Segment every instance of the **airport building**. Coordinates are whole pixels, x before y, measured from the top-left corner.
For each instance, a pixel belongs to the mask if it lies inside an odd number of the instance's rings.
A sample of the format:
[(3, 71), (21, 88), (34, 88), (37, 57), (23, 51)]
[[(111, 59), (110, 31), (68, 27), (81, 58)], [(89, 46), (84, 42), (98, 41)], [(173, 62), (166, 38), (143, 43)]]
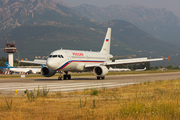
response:
[(4, 50), (5, 53), (8, 53), (8, 62), (12, 67), (13, 65), (13, 60), (14, 62), (13, 55), (13, 54), (17, 52), (17, 48), (15, 48), (15, 41), (10, 42), (6, 41), (6, 48)]

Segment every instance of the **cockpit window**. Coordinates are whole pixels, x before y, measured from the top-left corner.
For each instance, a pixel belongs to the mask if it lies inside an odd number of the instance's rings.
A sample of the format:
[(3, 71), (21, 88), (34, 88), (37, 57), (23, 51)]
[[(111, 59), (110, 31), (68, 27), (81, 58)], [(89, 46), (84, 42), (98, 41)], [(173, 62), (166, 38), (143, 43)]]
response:
[(49, 58), (58, 58), (56, 57), (60, 58), (64, 58), (63, 55), (50, 55)]
[(53, 56), (51, 55), (48, 57), (51, 58)]
[(65, 58), (61, 55), (58, 55), (59, 58)]
[(56, 55), (51, 56), (54, 58), (58, 56)]

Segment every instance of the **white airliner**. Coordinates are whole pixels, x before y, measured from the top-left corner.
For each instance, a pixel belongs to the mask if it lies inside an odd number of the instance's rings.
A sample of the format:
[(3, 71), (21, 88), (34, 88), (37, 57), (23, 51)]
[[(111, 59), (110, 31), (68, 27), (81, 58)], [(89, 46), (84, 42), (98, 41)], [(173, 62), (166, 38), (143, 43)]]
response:
[(41, 71), (41, 68), (19, 68), (10, 66), (8, 62), (6, 62), (6, 67), (8, 70), (9, 71), (16, 72), (20, 73), (18, 72), (22, 72), (26, 74), (33, 73), (33, 74), (38, 73), (42, 72)]
[[(114, 61), (113, 59), (118, 57), (112, 57), (114, 56), (110, 54), (111, 31), (111, 28), (108, 28), (104, 41), (102, 48), (100, 52), (85, 51), (71, 50), (62, 50), (62, 49), (52, 52), (47, 60), (43, 60), (37, 61), (39, 60), (29, 61), (21, 61), (27, 63), (41, 64), (47, 65), (41, 69), (41, 72), (43, 76), (48, 77), (53, 76), (57, 71), (60, 72), (60, 76), (58, 78), (59, 80), (66, 79), (71, 79), (71, 75), (67, 73), (70, 72), (78, 72), (93, 71), (94, 75), (98, 78), (96, 79), (104, 79), (106, 74), (108, 74), (109, 68), (115, 66), (119, 65), (123, 65), (139, 63), (143, 63), (153, 61), (159, 61), (165, 59), (163, 58), (150, 59), (144, 58), (124, 59)], [(61, 75), (63, 71), (65, 74), (63, 77), (63, 79)]]
[(134, 71), (145, 71), (146, 70), (146, 66), (144, 69), (137, 69)]
[(130, 69), (126, 68), (114, 68), (110, 67), (109, 70), (109, 72), (118, 72), (131, 71)]

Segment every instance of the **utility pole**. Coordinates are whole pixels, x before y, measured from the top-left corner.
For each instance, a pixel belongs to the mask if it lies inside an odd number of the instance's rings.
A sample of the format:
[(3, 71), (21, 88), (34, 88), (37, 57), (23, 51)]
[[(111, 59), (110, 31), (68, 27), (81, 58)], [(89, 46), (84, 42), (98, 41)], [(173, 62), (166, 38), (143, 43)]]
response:
[(21, 52), (18, 52), (18, 68), (19, 66), (19, 53)]

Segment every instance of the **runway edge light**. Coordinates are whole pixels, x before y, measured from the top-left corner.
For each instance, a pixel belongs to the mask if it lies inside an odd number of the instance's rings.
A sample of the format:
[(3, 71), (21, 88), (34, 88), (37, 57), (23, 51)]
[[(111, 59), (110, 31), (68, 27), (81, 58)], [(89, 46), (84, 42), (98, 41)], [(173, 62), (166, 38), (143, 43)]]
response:
[(27, 91), (25, 89), (24, 93), (26, 97), (27, 95)]
[(17, 89), (14, 91), (15, 93), (16, 96), (18, 91)]

